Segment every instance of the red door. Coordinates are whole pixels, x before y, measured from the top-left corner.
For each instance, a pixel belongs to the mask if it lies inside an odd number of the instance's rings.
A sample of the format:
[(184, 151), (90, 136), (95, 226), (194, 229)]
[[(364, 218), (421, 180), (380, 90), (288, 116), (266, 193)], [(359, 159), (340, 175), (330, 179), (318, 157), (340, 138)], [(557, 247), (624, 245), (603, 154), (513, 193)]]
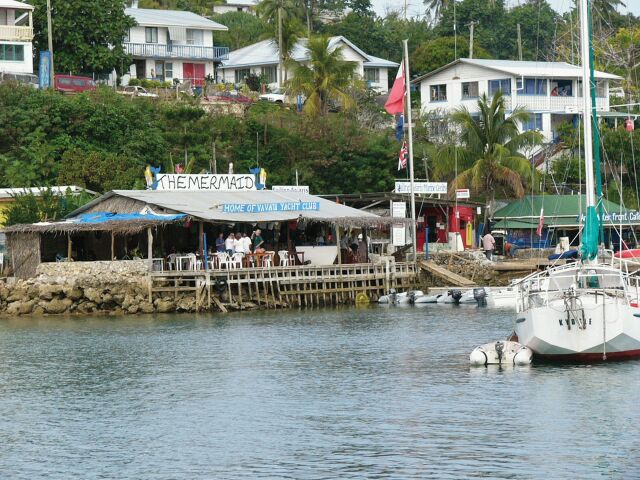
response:
[(197, 87), (202, 87), (204, 83), (205, 73), (205, 64), (187, 63), (183, 63), (183, 80), (191, 80), (192, 86)]

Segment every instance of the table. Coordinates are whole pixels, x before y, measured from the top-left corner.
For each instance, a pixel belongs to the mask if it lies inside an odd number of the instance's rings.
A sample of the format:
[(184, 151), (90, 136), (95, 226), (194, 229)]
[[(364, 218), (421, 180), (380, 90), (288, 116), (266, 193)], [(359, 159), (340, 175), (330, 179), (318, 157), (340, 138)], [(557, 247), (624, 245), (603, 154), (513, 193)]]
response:
[(268, 253), (264, 252), (265, 253), (246, 253), (244, 256), (245, 267), (249, 268), (250, 266), (263, 267), (263, 258), (266, 256), (273, 255), (272, 253)]
[[(185, 270), (195, 270), (196, 263), (194, 254), (188, 254), (184, 255), (176, 255), (175, 259), (176, 263), (176, 270), (180, 271)], [(185, 266), (185, 261), (186, 263), (186, 269)]]

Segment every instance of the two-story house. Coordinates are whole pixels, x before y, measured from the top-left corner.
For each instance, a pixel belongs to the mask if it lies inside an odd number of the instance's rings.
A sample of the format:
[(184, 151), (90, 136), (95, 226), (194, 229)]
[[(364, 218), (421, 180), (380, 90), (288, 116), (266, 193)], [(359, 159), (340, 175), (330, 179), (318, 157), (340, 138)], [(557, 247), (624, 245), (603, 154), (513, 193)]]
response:
[(123, 84), (127, 83), (129, 78), (152, 79), (167, 81), (177, 80), (181, 81), (191, 81), (193, 86), (202, 86), (207, 75), (215, 76), (215, 67), (223, 60), (227, 58), (228, 47), (214, 47), (214, 32), (229, 30), (225, 26), (191, 12), (137, 8), (135, 2), (133, 7), (125, 9), (125, 13), (134, 19), (138, 25), (131, 28), (124, 43), (125, 51), (133, 56), (134, 61), (130, 68), (129, 75), (123, 78)]
[(34, 7), (25, 3), (14, 0), (0, 0), (0, 72), (27, 74), (33, 74), (33, 51), (32, 47), (33, 31), (32, 15)]
[(214, 14), (221, 14), (231, 12), (242, 12), (251, 14), (255, 16), (256, 12), (257, 0), (224, 0), (224, 3), (215, 3), (212, 8)]
[[(284, 79), (279, 79), (279, 49), (276, 41), (269, 39), (242, 48), (229, 53), (228, 59), (223, 61), (219, 69), (223, 73), (222, 78), (223, 82), (238, 84), (251, 74), (264, 75), (270, 87), (275, 87), (284, 83)], [(386, 93), (388, 89), (388, 70), (399, 67), (397, 63), (367, 54), (343, 36), (336, 36), (329, 39), (329, 46), (330, 50), (340, 49), (345, 60), (354, 62), (355, 73), (367, 82), (369, 87), (380, 93)], [(299, 62), (305, 62), (309, 60), (309, 52), (307, 48), (307, 39), (300, 39), (294, 46), (291, 53), (291, 58)], [(290, 70), (286, 78), (290, 78)]]
[[(581, 67), (562, 62), (548, 62), (470, 59), (462, 58), (411, 81), (419, 86), (421, 94), (421, 112), (432, 114), (433, 127), (431, 133), (439, 134), (438, 130), (447, 127), (437, 120), (457, 108), (464, 107), (473, 114), (478, 111), (477, 99), (484, 94), (490, 97), (499, 89), (505, 97), (508, 112), (519, 106), (531, 112), (531, 119), (520, 127), (524, 130), (539, 130), (544, 136), (546, 143), (553, 143), (557, 138), (557, 130), (559, 125), (566, 122), (576, 122), (582, 109), (582, 71)], [(605, 112), (609, 111), (609, 82), (622, 80), (620, 76), (597, 71), (595, 73), (597, 89), (596, 107), (598, 111)]]

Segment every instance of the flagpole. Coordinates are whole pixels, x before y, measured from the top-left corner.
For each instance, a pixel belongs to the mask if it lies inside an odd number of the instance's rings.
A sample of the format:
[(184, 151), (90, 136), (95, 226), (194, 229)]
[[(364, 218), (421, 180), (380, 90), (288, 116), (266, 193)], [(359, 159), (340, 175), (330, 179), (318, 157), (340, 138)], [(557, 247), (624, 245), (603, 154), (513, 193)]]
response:
[(414, 171), (413, 152), (412, 120), (411, 105), (410, 81), (409, 70), (408, 40), (403, 40), (404, 52), (405, 81), (406, 83), (406, 117), (408, 125), (408, 146), (409, 162), (410, 184), (410, 195), (411, 225), (413, 244), (413, 261), (417, 262), (417, 239), (415, 211)]

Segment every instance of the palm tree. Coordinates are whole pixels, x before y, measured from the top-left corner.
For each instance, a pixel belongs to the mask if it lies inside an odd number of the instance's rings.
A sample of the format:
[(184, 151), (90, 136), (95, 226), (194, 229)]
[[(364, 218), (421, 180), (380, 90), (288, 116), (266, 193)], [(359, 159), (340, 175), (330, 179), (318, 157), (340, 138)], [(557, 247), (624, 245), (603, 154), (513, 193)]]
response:
[(339, 48), (329, 49), (329, 37), (322, 36), (309, 38), (308, 42), (309, 60), (304, 62), (290, 61), (293, 77), (287, 84), (293, 94), (301, 94), (307, 97), (304, 108), (305, 113), (312, 115), (324, 115), (328, 113), (331, 100), (339, 102), (346, 109), (352, 108), (355, 103), (348, 90), (354, 83), (355, 63), (344, 60), (342, 53)]
[(284, 51), (285, 53), (283, 38), (283, 23), (285, 20), (295, 18), (298, 8), (298, 6), (294, 0), (262, 0), (257, 7), (258, 14), (269, 23), (273, 24), (277, 23), (278, 46), (279, 52), (279, 63), (278, 68), (279, 70), (278, 85), (281, 85), (283, 77), (282, 72), (284, 61)]
[(439, 149), (435, 156), (435, 175), (441, 178), (450, 178), (457, 158), (459, 173), (452, 181), (451, 190), (463, 187), (470, 188), (477, 193), (485, 193), (493, 205), (496, 187), (503, 187), (510, 191), (517, 197), (521, 197), (525, 194), (524, 186), (534, 173), (530, 162), (521, 151), (542, 144), (543, 138), (540, 133), (534, 130), (521, 132), (519, 125), (530, 119), (530, 113), (519, 107), (514, 109), (510, 115), (506, 116), (505, 99), (499, 90), (491, 100), (484, 94), (478, 101), (479, 115), (472, 115), (464, 106), (456, 110), (451, 114), (451, 121), (460, 131), (460, 145), (448, 145)]

